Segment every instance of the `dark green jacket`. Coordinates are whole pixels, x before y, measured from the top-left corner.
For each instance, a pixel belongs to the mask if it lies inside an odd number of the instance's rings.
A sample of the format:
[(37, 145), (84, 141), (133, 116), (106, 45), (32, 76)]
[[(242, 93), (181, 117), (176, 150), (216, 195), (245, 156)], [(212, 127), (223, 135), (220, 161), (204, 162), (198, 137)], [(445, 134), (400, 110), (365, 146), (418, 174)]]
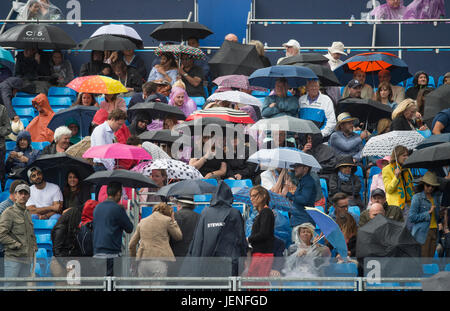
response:
[[(390, 219), (401, 222), (405, 221), (404, 220), (402, 210), (397, 206), (389, 205), (386, 203), (382, 206), (384, 206), (385, 212), (385, 216)], [(366, 208), (361, 214), (359, 223), (359, 227), (360, 227), (367, 223), (371, 220), (369, 216), (369, 208)]]

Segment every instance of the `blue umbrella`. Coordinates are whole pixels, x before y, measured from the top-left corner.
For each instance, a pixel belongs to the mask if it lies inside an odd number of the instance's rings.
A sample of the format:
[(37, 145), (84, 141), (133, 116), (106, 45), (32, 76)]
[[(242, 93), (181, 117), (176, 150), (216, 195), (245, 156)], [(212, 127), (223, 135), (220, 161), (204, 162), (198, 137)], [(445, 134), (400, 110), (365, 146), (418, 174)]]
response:
[(366, 83), (370, 84), (374, 87), (379, 84), (378, 77), (378, 72), (387, 69), (391, 75), (391, 84), (394, 85), (411, 77), (411, 75), (408, 70), (408, 65), (403, 60), (392, 54), (383, 52), (373, 52), (369, 53), (362, 53), (349, 58), (333, 71), (340, 82), (345, 85), (351, 80), (353, 79), (353, 72), (358, 69), (359, 69), (366, 73)]
[(75, 119), (77, 121), (80, 128), (80, 133), (81, 137), (89, 135), (89, 128), (94, 117), (99, 108), (98, 107), (77, 105), (56, 112), (52, 119), (49, 123), (47, 127), (54, 131), (57, 127), (61, 126), (66, 125), (66, 121), (71, 118)]
[(317, 209), (313, 208), (305, 207), (306, 212), (308, 213), (323, 233), (325, 237), (338, 252), (342, 258), (348, 258), (348, 250), (344, 236), (338, 225), (331, 217)]
[[(269, 207), (273, 209), (276, 209), (284, 211), (288, 211), (292, 208), (292, 203), (285, 197), (271, 191), (268, 191), (270, 196), (270, 200)], [(245, 187), (241, 188), (238, 192), (234, 194), (234, 198), (235, 202), (241, 202), (246, 204), (247, 205), (252, 206), (252, 204), (250, 198), (250, 189), (252, 188)]]
[(285, 65), (278, 65), (259, 69), (258, 69), (251, 74), (249, 78), (249, 83), (254, 86), (259, 86), (270, 89), (274, 88), (276, 80), (280, 78), (286, 78), (289, 86), (292, 87), (297, 87), (303, 85), (305, 85), (307, 81), (312, 80), (318, 80), (317, 75), (310, 69), (306, 67), (301, 66)]
[(443, 133), (445, 134), (433, 135), (431, 136), (422, 141), (421, 143), (416, 146), (416, 149), (421, 149), (448, 142), (450, 142), (450, 133)]
[(15, 62), (14, 58), (11, 53), (11, 52), (1, 47), (0, 48), (0, 68), (5, 67), (9, 69), (12, 73), (14, 72), (14, 68)]

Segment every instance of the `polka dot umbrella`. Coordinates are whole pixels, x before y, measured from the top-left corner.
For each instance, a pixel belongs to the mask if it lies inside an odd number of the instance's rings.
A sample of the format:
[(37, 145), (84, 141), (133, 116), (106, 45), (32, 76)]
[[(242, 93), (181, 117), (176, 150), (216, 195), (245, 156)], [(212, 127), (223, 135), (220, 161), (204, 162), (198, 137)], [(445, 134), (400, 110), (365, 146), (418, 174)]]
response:
[(109, 94), (113, 94), (124, 93), (128, 92), (125, 86), (119, 81), (106, 76), (96, 75), (90, 75), (76, 78), (66, 85), (68, 87), (74, 90), (79, 93)]
[(194, 59), (205, 59), (206, 57), (202, 50), (198, 48), (193, 47), (184, 45), (164, 45), (155, 49), (155, 55), (160, 56), (164, 53), (173, 53), (178, 60), (180, 58), (182, 54), (188, 55), (190, 57)]

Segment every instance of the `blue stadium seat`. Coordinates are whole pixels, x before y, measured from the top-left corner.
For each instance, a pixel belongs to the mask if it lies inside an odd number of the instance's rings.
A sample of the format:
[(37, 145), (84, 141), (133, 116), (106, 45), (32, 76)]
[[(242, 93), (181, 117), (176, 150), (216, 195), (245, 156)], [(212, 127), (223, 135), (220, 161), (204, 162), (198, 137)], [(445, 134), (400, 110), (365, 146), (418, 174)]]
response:
[(4, 190), (1, 194), (0, 192), (0, 202), (2, 202), (6, 200), (9, 196), (10, 195), (9, 190), (10, 189), (5, 188), (5, 192)]
[(194, 202), (210, 202), (212, 197), (212, 195), (210, 194), (201, 194), (199, 195), (194, 195)]
[(442, 75), (438, 78), (438, 82), (437, 87), (440, 87), (442, 84), (443, 86), (444, 76)]
[(356, 169), (355, 175), (359, 177), (361, 184), (360, 196), (362, 201), (364, 202), (365, 196), (365, 183), (364, 174), (361, 166), (357, 166), (357, 171)]
[(15, 107), (14, 109), (17, 115), (22, 119), (28, 119), (28, 121), (30, 121), (36, 116), (35, 111), (35, 109), (31, 107), (32, 108), (27, 108), (21, 107), (17, 108)]
[(325, 213), (324, 207), (322, 206), (315, 206), (315, 208), (319, 210), (324, 213)]
[(8, 191), (9, 191), (9, 189), (11, 185), (14, 180), (15, 179), (6, 179), (5, 186), (5, 190)]
[(72, 100), (70, 97), (64, 96), (48, 96), (49, 102), (52, 109), (57, 108), (67, 108), (71, 106), (72, 104)]
[(25, 130), (28, 125), (29, 125), (30, 121), (31, 120), (24, 118), (26, 119), (21, 119), (21, 122), (23, 123)]
[(56, 97), (54, 96), (70, 97), (76, 99), (77, 95), (77, 92), (72, 89), (68, 87), (57, 87), (53, 86), (49, 88), (48, 92), (48, 96)]
[(435, 274), (439, 273), (439, 268), (438, 264), (434, 263), (430, 264), (424, 264), (422, 265), (422, 269), (424, 277), (429, 277)]
[(50, 219), (46, 220), (40, 219), (33, 219), (32, 222), (33, 220), (34, 231), (36, 235), (46, 234), (50, 234), (57, 221), (56, 219)]
[(193, 99), (197, 106), (197, 109), (202, 109), (202, 108), (205, 103), (205, 98), (203, 97), (190, 97)]
[(202, 180), (211, 184), (215, 186), (219, 185), (218, 184), (218, 183), (217, 179), (211, 178), (213, 179), (202, 179)]
[(46, 141), (44, 142), (32, 142), (31, 144), (33, 149), (40, 150), (44, 149), (46, 146), (50, 145), (50, 142)]
[(36, 253), (36, 266), (37, 270), (35, 270), (36, 274), (37, 274), (42, 277), (47, 276), (48, 276), (50, 265), (51, 258), (49, 258), (47, 252), (45, 248), (38, 248), (38, 250)]
[(53, 256), (52, 249), (52, 245), (51, 234), (36, 234), (36, 240), (38, 248), (45, 248), (47, 252), (49, 258)]
[(253, 91), (252, 91), (251, 95), (255, 97), (266, 97), (270, 94), (270, 90), (268, 91), (263, 91), (255, 90)]
[(450, 271), (450, 263), (446, 264), (446, 265), (444, 269), (444, 271)]
[(127, 108), (130, 102), (132, 97), (128, 96), (127, 97), (123, 97), (124, 100), (126, 104), (126, 106)]
[(230, 179), (225, 179), (224, 182), (231, 188), (237, 190), (246, 187), (250, 188), (253, 187), (253, 183), (252, 183), (251, 179), (234, 180)]
[(12, 98), (12, 105), (16, 110), (16, 107), (32, 108), (32, 99), (35, 97), (21, 97), (15, 96), (17, 97)]
[(29, 97), (33, 98), (37, 96), (37, 94), (28, 93), (19, 91), (20, 92), (18, 92), (14, 95), (17, 97)]
[(414, 77), (412, 77), (408, 78), (405, 82), (405, 90), (406, 90), (411, 87), (413, 86), (413, 81)]
[(327, 209), (328, 193), (328, 191), (327, 180), (323, 178), (320, 178), (320, 182), (322, 190), (323, 195), (325, 198), (325, 209)]
[(141, 219), (145, 218), (151, 215), (152, 213), (153, 207), (151, 206), (143, 206), (141, 209)]
[(5, 142), (6, 150), (6, 151), (10, 151), (14, 150), (14, 149), (16, 146), (16, 141), (7, 141)]
[(434, 77), (430, 75), (429, 77), (428, 86), (429, 87), (436, 88), (436, 85)]

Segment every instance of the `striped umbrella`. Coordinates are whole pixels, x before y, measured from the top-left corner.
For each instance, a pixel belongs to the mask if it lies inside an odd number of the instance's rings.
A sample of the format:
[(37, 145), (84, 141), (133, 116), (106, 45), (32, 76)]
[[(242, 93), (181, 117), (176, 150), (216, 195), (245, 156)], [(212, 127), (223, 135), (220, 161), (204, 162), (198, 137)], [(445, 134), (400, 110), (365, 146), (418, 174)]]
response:
[(106, 76), (96, 75), (92, 75), (75, 78), (66, 86), (80, 93), (108, 94), (113, 94), (124, 93), (128, 92), (127, 88), (119, 81)]
[(226, 121), (234, 123), (251, 124), (255, 123), (254, 121), (246, 112), (238, 110), (227, 108), (219, 107), (210, 108), (196, 111), (189, 116), (185, 121), (189, 121), (202, 118), (206, 118), (210, 117), (219, 118)]
[(176, 58), (180, 58), (182, 54), (188, 55), (189, 56), (194, 59), (204, 59), (207, 57), (206, 56), (203, 52), (203, 51), (198, 48), (193, 47), (184, 45), (164, 45), (155, 49), (155, 55), (160, 56), (164, 53), (170, 53), (174, 54)]

